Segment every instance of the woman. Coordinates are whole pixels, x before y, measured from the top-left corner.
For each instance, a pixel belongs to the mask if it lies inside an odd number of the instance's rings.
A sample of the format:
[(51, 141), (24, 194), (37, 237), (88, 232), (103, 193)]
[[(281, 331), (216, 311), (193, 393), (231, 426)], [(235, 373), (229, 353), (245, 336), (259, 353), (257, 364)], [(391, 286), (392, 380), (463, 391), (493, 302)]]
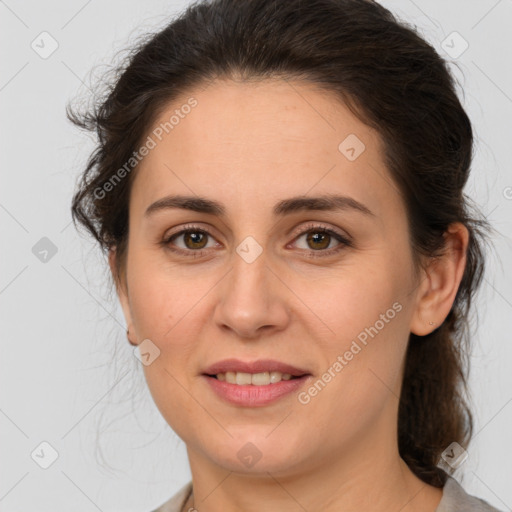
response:
[(465, 400), (466, 331), (472, 298), (482, 278), (485, 222), (472, 215), (463, 189), (469, 173), (473, 140), (471, 124), (458, 99), (448, 67), (432, 47), (378, 3), (362, 0), (222, 0), (194, 4), (180, 17), (136, 48), (107, 97), (89, 114), (68, 113), (73, 123), (98, 132), (99, 140), (73, 201), (73, 217), (87, 228), (106, 251), (127, 324), (127, 337), (137, 349), (151, 394), (167, 423), (185, 441), (193, 480), (157, 511), (291, 510), (437, 512), (497, 509), (468, 494), (448, 473), (463, 464), (472, 430), (472, 417)]

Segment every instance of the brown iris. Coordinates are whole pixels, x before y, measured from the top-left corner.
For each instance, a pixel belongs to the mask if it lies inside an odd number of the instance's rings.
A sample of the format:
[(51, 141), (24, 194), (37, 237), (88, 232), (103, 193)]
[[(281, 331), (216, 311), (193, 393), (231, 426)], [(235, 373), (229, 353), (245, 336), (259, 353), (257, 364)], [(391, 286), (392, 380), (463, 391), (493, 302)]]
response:
[(330, 235), (326, 233), (316, 232), (310, 232), (307, 236), (307, 240), (308, 242), (319, 243), (319, 237), (323, 237), (323, 239), (324, 243), (327, 239), (327, 243), (321, 246), (322, 247), (317, 247), (317, 249), (325, 249), (329, 244), (330, 239)]
[[(207, 235), (204, 233), (196, 231), (190, 231), (183, 234), (184, 241), (186, 246), (191, 249), (202, 249), (206, 244)], [(186, 241), (191, 240), (192, 244), (190, 247)], [(203, 243), (203, 245), (200, 244)]]

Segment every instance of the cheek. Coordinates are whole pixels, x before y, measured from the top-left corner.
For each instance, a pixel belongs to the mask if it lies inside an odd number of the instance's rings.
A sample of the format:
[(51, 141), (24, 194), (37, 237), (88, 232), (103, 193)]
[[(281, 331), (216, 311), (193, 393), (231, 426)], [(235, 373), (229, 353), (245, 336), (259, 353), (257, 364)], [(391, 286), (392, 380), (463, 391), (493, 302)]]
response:
[(188, 321), (188, 316), (198, 305), (208, 288), (208, 283), (193, 277), (185, 279), (179, 269), (162, 268), (162, 266), (157, 264), (151, 265), (149, 257), (144, 263), (141, 259), (139, 265), (135, 257), (132, 265), (129, 283), (130, 301), (134, 324), (140, 338), (152, 338), (160, 345), (166, 345), (169, 340), (178, 340), (178, 333), (184, 329), (195, 328)]
[(343, 443), (374, 427), (384, 409), (397, 403), (400, 392), (401, 371), (408, 338), (407, 311), (394, 282), (382, 277), (382, 282), (361, 279), (340, 289), (330, 289), (330, 299), (319, 304), (319, 314), (335, 333), (324, 339), (320, 348), (323, 371), (300, 398), (307, 416), (315, 417), (320, 434), (336, 425), (340, 433), (339, 442)]
[(325, 280), (324, 286), (315, 287), (316, 292), (308, 297), (315, 306), (314, 311), (330, 329), (327, 335), (319, 337), (323, 361), (326, 371), (330, 368), (337, 375), (327, 387), (343, 395), (333, 395), (330, 399), (357, 407), (356, 402), (367, 403), (374, 402), (374, 398), (390, 394), (389, 389), (396, 390), (401, 381), (401, 367), (409, 336), (411, 294), (409, 293), (408, 262), (404, 259), (398, 263), (396, 258), (380, 256), (365, 264), (348, 269), (336, 279)]
[(197, 280), (186, 284), (177, 271), (171, 275), (154, 266), (142, 265), (138, 267), (133, 263), (129, 280), (130, 301), (134, 326), (139, 341), (150, 339), (157, 345), (160, 351), (158, 356), (151, 364), (142, 366), (148, 388), (158, 409), (169, 424), (178, 434), (185, 436), (191, 417), (197, 414), (194, 401), (190, 399), (190, 395), (184, 388), (189, 388), (187, 369), (195, 347), (191, 341), (200, 337), (201, 323), (192, 321), (197, 310), (199, 300), (205, 293)]
[(318, 316), (330, 329), (328, 337), (332, 340), (350, 340), (358, 336), (361, 332), (378, 322), (381, 327), (381, 315), (385, 315), (384, 321), (390, 319), (391, 321), (385, 323), (386, 329), (380, 329), (390, 331), (389, 327), (391, 323), (396, 324), (402, 321), (404, 315), (397, 314), (398, 305), (393, 310), (393, 304), (398, 302), (405, 310), (404, 298), (406, 294), (407, 286), (404, 276), (390, 268), (390, 263), (376, 258), (365, 264), (357, 264), (336, 274), (331, 274), (324, 279), (315, 281), (315, 286), (301, 292), (303, 296), (307, 298), (307, 304), (311, 304), (313, 310)]

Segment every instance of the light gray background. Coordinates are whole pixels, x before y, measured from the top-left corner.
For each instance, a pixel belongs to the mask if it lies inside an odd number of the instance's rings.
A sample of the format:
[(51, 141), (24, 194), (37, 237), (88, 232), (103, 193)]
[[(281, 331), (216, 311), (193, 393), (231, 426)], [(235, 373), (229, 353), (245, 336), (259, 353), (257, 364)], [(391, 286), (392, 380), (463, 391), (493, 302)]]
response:
[[(1, 344), (0, 430), (1, 434), (0, 511), (147, 511), (163, 502), (191, 478), (183, 444), (162, 419), (147, 391), (140, 366), (126, 341), (124, 321), (115, 296), (110, 293), (106, 262), (90, 239), (78, 235), (70, 221), (70, 202), (76, 180), (94, 143), (91, 138), (75, 129), (64, 117), (65, 102), (87, 92), (87, 86), (113, 62), (114, 52), (128, 46), (138, 34), (163, 27), (171, 16), (187, 5), (187, 1), (83, 0), (64, 1), (0, 0), (1, 73), (0, 77), (1, 157), (0, 221), (2, 232), (2, 262), (0, 280)], [(489, 268), (478, 301), (480, 321), (475, 336), (470, 386), (474, 399), (477, 434), (469, 450), (469, 457), (457, 474), (468, 492), (482, 497), (502, 510), (512, 510), (512, 391), (511, 360), (512, 272), (508, 272), (512, 259), (512, 146), (511, 142), (512, 91), (511, 52), (512, 0), (492, 0), (389, 0), (381, 3), (412, 24), (449, 60), (465, 94), (459, 93), (475, 126), (477, 142), (473, 171), (467, 190), (499, 232), (489, 257)], [(462, 56), (451, 59), (440, 45), (455, 30), (470, 44)], [(58, 459), (47, 469), (42, 469), (30, 455), (45, 440), (58, 452)], [(30, 47), (43, 30), (49, 32), (60, 46), (45, 60)], [(57, 254), (42, 263), (31, 250), (42, 237), (48, 237), (57, 248)], [(38, 451), (40, 461), (49, 456), (44, 447)], [(95, 451), (99, 441), (105, 463)]]

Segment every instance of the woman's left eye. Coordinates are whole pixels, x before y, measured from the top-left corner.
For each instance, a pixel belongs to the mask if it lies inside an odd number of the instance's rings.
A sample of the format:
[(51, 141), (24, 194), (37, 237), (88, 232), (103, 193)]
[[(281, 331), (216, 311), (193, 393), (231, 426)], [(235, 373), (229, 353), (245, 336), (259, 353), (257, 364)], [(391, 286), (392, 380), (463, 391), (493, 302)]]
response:
[[(351, 241), (346, 237), (335, 231), (322, 226), (310, 226), (295, 237), (294, 242), (305, 237), (305, 242), (310, 247), (301, 248), (310, 252), (311, 257), (322, 257), (331, 255), (340, 251), (345, 247), (352, 247)], [(208, 253), (207, 246), (207, 241), (208, 237), (214, 238), (209, 232), (201, 228), (191, 226), (174, 234), (162, 241), (162, 245), (174, 252), (185, 256), (198, 257)], [(181, 239), (185, 247), (176, 247), (175, 241)], [(334, 238), (338, 243), (334, 248), (330, 245)]]
[[(309, 250), (313, 249), (310, 254), (314, 257), (319, 257), (328, 256), (338, 252), (345, 247), (351, 247), (351, 242), (346, 237), (330, 229), (320, 226), (315, 227), (311, 227), (306, 231), (302, 232), (295, 240), (305, 237), (305, 243), (309, 246), (304, 248), (305, 250)], [(330, 245), (334, 238), (338, 243), (334, 248)]]

